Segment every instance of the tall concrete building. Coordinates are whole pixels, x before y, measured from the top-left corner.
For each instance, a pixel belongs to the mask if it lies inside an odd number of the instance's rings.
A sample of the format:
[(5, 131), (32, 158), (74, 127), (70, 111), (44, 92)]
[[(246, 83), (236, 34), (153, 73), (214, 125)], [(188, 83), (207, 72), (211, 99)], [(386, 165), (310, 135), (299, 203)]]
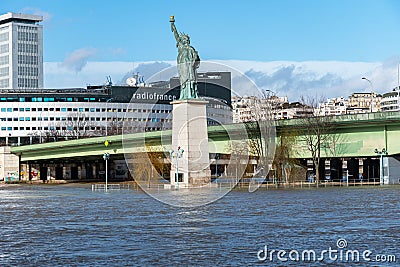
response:
[(34, 89), (43, 88), (43, 26), (38, 24), (43, 20), (42, 16), (12, 13), (10, 12), (0, 16), (0, 89)]

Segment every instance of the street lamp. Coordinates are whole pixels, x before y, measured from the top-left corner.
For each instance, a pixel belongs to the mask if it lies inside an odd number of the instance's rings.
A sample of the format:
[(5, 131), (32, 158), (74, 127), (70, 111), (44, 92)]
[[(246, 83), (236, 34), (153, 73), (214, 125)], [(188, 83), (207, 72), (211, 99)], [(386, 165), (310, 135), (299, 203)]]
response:
[(105, 161), (105, 192), (107, 192), (108, 188), (108, 162), (110, 155), (109, 153), (105, 153), (103, 154), (103, 158)]
[(371, 81), (365, 77), (362, 77), (362, 80), (367, 80), (365, 81), (369, 82), (371, 88), (370, 92), (371, 90), (371, 97), (370, 108), (370, 112), (373, 112), (372, 106), (373, 100), (373, 86)]
[(218, 178), (218, 159), (220, 159), (220, 154), (218, 153), (217, 152), (215, 156), (216, 164), (216, 178)]
[(178, 163), (178, 159), (181, 158), (182, 158), (184, 151), (180, 146), (178, 146), (178, 150), (174, 155), (174, 150), (170, 149), (169, 151), (171, 159), (171, 163), (173, 158), (175, 155), (176, 161), (176, 167), (175, 176), (176, 188), (179, 188), (179, 181), (178, 177), (179, 173), (178, 170), (179, 168)]
[(384, 175), (383, 160), (383, 156), (386, 156), (388, 154), (386, 149), (384, 148), (381, 150), (375, 149), (374, 152), (378, 155), (380, 156), (380, 184), (381, 186), (384, 185)]

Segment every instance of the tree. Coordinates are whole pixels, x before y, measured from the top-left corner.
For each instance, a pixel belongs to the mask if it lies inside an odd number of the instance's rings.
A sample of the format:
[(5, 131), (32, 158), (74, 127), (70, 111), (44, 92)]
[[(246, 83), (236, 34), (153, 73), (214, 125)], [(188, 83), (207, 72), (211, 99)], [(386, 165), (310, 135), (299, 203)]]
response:
[[(323, 116), (307, 115), (307, 112), (303, 112), (305, 117), (300, 118), (301, 129), (299, 129), (300, 135), (300, 141), (304, 142), (307, 148), (310, 152), (314, 167), (316, 171), (315, 176), (317, 187), (319, 186), (320, 176), (321, 150), (328, 147), (333, 147), (335, 146), (333, 137), (332, 133), (334, 132), (333, 116)], [(304, 103), (303, 107), (305, 111), (311, 109), (315, 112), (318, 103), (315, 98), (306, 98), (302, 97), (301, 99), (302, 103)], [(318, 102), (322, 102), (322, 100), (318, 101)]]
[(240, 181), (244, 175), (249, 161), (249, 146), (247, 141), (243, 140), (231, 140), (226, 150), (230, 155), (230, 161), (227, 167), (227, 171), (228, 175), (235, 178), (236, 182)]
[(290, 182), (292, 171), (298, 164), (298, 160), (292, 157), (293, 153), (293, 148), (296, 141), (296, 131), (291, 130), (291, 131), (280, 132), (279, 136), (279, 140), (276, 146), (275, 155), (273, 163), (275, 170), (278, 170), (277, 175), (278, 180), (280, 180), (286, 183)]
[(43, 143), (50, 142), (59, 141), (69, 139), (78, 139), (96, 136), (101, 136), (101, 131), (96, 130), (95, 123), (88, 120), (85, 113), (79, 113), (77, 112), (69, 114), (65, 121), (61, 121), (57, 122), (50, 126), (49, 126), (47, 130), (39, 130), (31, 133), (32, 136), (38, 138), (39, 142)]
[(247, 123), (246, 128), (248, 135), (248, 141), (250, 152), (250, 154), (255, 155), (258, 159), (258, 166), (255, 174), (259, 174), (264, 173), (263, 177), (266, 176), (273, 161), (275, 150), (275, 137), (276, 135), (275, 124), (272, 111), (272, 107), (276, 97), (270, 97), (270, 91), (268, 90), (262, 93), (260, 97), (254, 98), (253, 108), (251, 110), (251, 115), (253, 123)]
[(133, 179), (139, 184), (146, 184), (149, 189), (154, 181), (158, 182), (162, 175), (165, 170), (164, 165), (164, 159), (165, 157), (163, 148), (158, 148), (149, 144), (145, 144), (141, 151), (139, 152), (129, 154), (125, 154), (126, 159), (128, 163), (129, 168), (132, 173)]

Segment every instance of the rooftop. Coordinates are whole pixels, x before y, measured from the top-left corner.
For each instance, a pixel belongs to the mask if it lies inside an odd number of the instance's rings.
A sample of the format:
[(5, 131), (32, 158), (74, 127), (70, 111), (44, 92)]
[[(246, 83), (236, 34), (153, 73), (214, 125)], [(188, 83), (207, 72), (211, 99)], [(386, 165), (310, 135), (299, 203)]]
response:
[(38, 22), (43, 21), (43, 17), (38, 15), (25, 14), (9, 12), (0, 16), (0, 24), (9, 23), (7, 22), (16, 21), (21, 21), (34, 22)]

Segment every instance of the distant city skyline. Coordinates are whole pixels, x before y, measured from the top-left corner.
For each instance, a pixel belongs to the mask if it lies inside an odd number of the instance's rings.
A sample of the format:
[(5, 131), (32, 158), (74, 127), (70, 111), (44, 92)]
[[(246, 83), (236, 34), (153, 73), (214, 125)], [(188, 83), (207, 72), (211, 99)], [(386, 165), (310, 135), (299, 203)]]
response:
[(44, 73), (45, 87), (83, 87), (87, 84), (104, 83), (106, 75), (111, 75), (114, 81), (118, 81), (141, 62), (165, 61), (172, 64), (176, 57), (175, 41), (169, 28), (169, 16), (175, 14), (177, 29), (190, 35), (192, 44), (198, 50), (202, 60), (217, 60), (230, 63), (253, 79), (259, 86), (274, 90), (296, 101), (300, 91), (309, 94), (320, 93), (326, 97), (345, 96), (354, 91), (366, 91), (371, 89), (361, 77), (368, 76), (379, 93), (383, 93), (397, 86), (397, 67), (400, 61), (400, 52), (398, 48), (400, 19), (400, 1), (353, 0), (319, 1), (314, 0), (296, 1), (250, 1), (239, 4), (224, 0), (218, 1), (203, 1), (199, 5), (182, 1), (119, 1), (111, 3), (107, 1), (89, 1), (79, 2), (79, 9), (74, 4), (49, 0), (33, 1), (22, 0), (18, 1), (4, 0), (0, 8), (0, 13), (17, 12), (42, 15), (44, 32)]

